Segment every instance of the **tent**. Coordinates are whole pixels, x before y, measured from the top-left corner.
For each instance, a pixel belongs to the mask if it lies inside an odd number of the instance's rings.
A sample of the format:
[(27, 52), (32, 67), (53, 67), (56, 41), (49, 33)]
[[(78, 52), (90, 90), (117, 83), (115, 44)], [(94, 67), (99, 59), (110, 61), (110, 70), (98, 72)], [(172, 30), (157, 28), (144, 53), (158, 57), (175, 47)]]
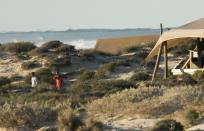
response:
[[(167, 49), (179, 45), (177, 44), (182, 44), (180, 43), (169, 42), (169, 41), (177, 39), (186, 38), (200, 38), (198, 39), (204, 38), (204, 18), (201, 19), (197, 20), (179, 27), (165, 32), (161, 34), (160, 38), (159, 39), (149, 54), (145, 60), (147, 61), (151, 60), (154, 56), (158, 55), (157, 60), (154, 71), (152, 80), (154, 80), (154, 78), (156, 74), (159, 63), (162, 50), (163, 48), (164, 52), (165, 69), (164, 71), (165, 75), (164, 76), (166, 79), (168, 75), (168, 65), (167, 60), (168, 62), (167, 55)], [(203, 45), (202, 43), (201, 45)]]
[[(147, 61), (151, 60), (151, 58), (157, 55), (159, 51), (160, 46), (163, 42), (171, 40), (181, 38), (204, 38), (204, 18), (197, 20), (192, 22), (179, 27), (171, 30), (169, 31), (167, 31), (162, 34), (152, 50), (151, 51), (147, 57), (146, 60)], [(167, 42), (167, 48), (170, 48), (176, 46), (176, 44), (172, 42), (169, 43)]]

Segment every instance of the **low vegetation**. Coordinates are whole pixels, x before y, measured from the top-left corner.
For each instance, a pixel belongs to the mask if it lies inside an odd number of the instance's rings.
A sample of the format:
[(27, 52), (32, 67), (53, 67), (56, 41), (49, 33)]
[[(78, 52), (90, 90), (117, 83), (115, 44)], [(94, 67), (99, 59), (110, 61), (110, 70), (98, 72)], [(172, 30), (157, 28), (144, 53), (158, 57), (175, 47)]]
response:
[(91, 80), (94, 79), (95, 73), (94, 71), (86, 70), (84, 70), (79, 77), (78, 80), (81, 81)]
[(71, 55), (72, 53), (76, 53), (75, 47), (71, 45), (62, 45), (56, 49), (56, 52), (59, 53), (65, 53)]
[(121, 61), (112, 62), (105, 64), (101, 65), (99, 69), (98, 69), (96, 73), (96, 77), (101, 78), (105, 78), (110, 72), (114, 72), (117, 67), (122, 66), (129, 66), (131, 65), (127, 62), (129, 61), (119, 60)]
[(102, 98), (102, 99), (95, 100), (92, 102), (88, 104), (88, 108), (91, 113), (96, 115), (97, 116), (106, 117), (112, 115), (110, 116), (115, 116), (118, 114), (122, 115), (133, 114), (138, 114), (138, 115), (150, 118), (159, 118), (167, 115), (172, 114), (176, 111), (184, 109), (192, 104), (192, 102), (199, 101), (204, 97), (204, 94), (202, 93), (204, 89), (202, 86), (182, 86), (170, 87), (166, 87), (162, 86), (164, 87), (139, 87), (136, 89), (133, 88), (124, 90), (121, 91)]
[(33, 56), (38, 56), (45, 55), (47, 53), (62, 54), (71, 55), (75, 54), (74, 55), (76, 54), (76, 50), (75, 50), (74, 46), (65, 44), (59, 41), (55, 40), (54, 41), (50, 41), (45, 43), (41, 46), (37, 48), (30, 51), (29, 54)]
[[(53, 78), (52, 80), (53, 76), (53, 75), (50, 69), (48, 68), (41, 68), (39, 69), (35, 72), (35, 73), (38, 78), (38, 81), (41, 83), (53, 84)], [(31, 74), (29, 74), (29, 75), (25, 77), (25, 82), (30, 83), (31, 78)]]
[(42, 53), (47, 53), (48, 51), (46, 49), (39, 47), (37, 48), (36, 48), (30, 51), (29, 54), (30, 55), (35, 56), (39, 56), (44, 54)]
[(46, 92), (42, 93), (34, 93), (20, 94), (22, 95), (16, 94), (9, 95), (3, 94), (1, 94), (0, 105), (0, 127), (14, 127), (22, 130), (22, 128), (29, 129), (29, 128), (34, 129), (38, 129), (39, 127), (46, 126), (46, 123), (52, 123), (57, 121), (58, 112), (62, 110), (70, 108), (72, 104), (72, 98), (70, 94), (64, 94), (52, 92)]
[[(40, 126), (40, 125), (43, 126), (41, 122), (43, 121), (47, 121), (48, 122), (55, 117), (56, 117), (56, 112), (49, 108), (41, 108), (36, 107), (34, 108), (27, 106), (15, 107), (17, 106), (11, 107), (13, 105), (6, 105), (5, 103), (4, 107), (1, 107), (0, 118), (0, 126), (3, 127), (24, 127), (24, 125), (30, 127), (34, 128)], [(39, 117), (42, 120), (40, 121), (39, 122)]]
[(1, 49), (5, 51), (8, 51), (14, 53), (23, 53), (28, 52), (36, 48), (36, 47), (33, 43), (29, 42), (17, 42), (15, 43), (8, 43), (1, 46)]
[(9, 78), (7, 77), (0, 77), (0, 87), (4, 85), (9, 84), (11, 82)]
[(171, 119), (166, 119), (168, 120), (162, 120), (156, 123), (155, 127), (150, 131), (184, 131), (184, 128), (182, 124), (176, 121)]
[(44, 50), (55, 49), (61, 46), (62, 44), (63, 46), (63, 43), (57, 40), (52, 40), (54, 41), (50, 41), (45, 43), (40, 47), (43, 48)]
[(141, 81), (145, 81), (149, 80), (150, 76), (148, 73), (140, 71), (136, 71), (134, 75), (130, 78), (130, 81), (134, 83), (134, 82)]
[(95, 56), (96, 54), (94, 50), (79, 50), (78, 55), (84, 60), (92, 61), (95, 60)]
[(197, 111), (192, 109), (188, 110), (187, 110), (185, 114), (185, 116), (190, 126), (191, 124), (191, 126), (194, 125), (195, 125), (199, 118), (199, 115)]
[(61, 131), (74, 131), (78, 130), (83, 131), (103, 131), (103, 127), (102, 123), (98, 122), (96, 122), (90, 118), (84, 118), (82, 114), (82, 113), (72, 110), (74, 109), (68, 108), (67, 109), (59, 113), (60, 115), (59, 114), (57, 122), (58, 130)]
[(59, 58), (55, 56), (50, 56), (52, 57), (47, 57), (48, 65), (48, 67), (60, 67), (69, 66), (71, 63), (71, 58), (66, 56), (63, 56)]
[[(20, 59), (23, 70), (30, 70), (39, 67), (39, 63), (33, 60), (33, 55), (39, 55), (38, 57), (44, 60), (46, 68), (42, 68), (36, 69), (35, 73), (39, 82), (38, 87), (31, 87), (31, 74), (24, 77), (20, 76), (22, 74), (17, 74), (9, 78), (5, 77), (0, 77), (0, 127), (12, 127), (20, 129), (25, 128), (37, 129), (43, 126), (56, 125), (59, 130), (99, 131), (104, 129), (103, 124), (94, 120), (109, 120), (106, 118), (128, 117), (133, 115), (139, 118), (160, 118), (162, 119), (172, 117), (170, 120), (162, 120), (156, 124), (152, 131), (167, 130), (184, 130), (183, 125), (173, 119), (176, 113), (181, 113), (184, 117), (184, 121), (187, 121), (189, 125), (197, 124), (204, 116), (204, 109), (201, 105), (204, 103), (203, 99), (204, 95), (203, 80), (204, 75), (203, 72), (196, 72), (193, 76), (186, 74), (179, 76), (171, 76), (166, 82), (159, 78), (155, 83), (150, 82), (151, 76), (148, 69), (153, 69), (154, 61), (145, 65), (140, 62), (146, 55), (149, 49), (141, 45), (137, 47), (130, 47), (126, 52), (135, 52), (135, 55), (129, 56), (115, 56), (109, 59), (107, 54), (103, 54), (93, 50), (82, 50), (76, 51), (73, 46), (66, 45), (59, 41), (52, 41), (46, 43), (40, 47), (36, 47), (22, 52), (14, 51), (26, 58)], [(54, 71), (58, 71), (59, 68), (63, 72), (64, 84), (62, 90), (58, 92), (54, 90), (54, 84), (53, 75)], [(75, 66), (78, 61), (80, 65), (81, 60), (92, 64), (94, 61), (97, 65), (88, 69)], [(193, 110), (186, 110), (197, 104), (198, 107), (193, 108)], [(137, 65), (137, 69), (132, 70)], [(8, 49), (0, 47), (2, 49)]]
[(21, 66), (22, 69), (26, 70), (33, 69), (39, 67), (39, 63), (33, 62), (34, 61), (31, 61), (27, 62), (23, 62)]
[(83, 73), (79, 76), (78, 80), (73, 83), (72, 88), (74, 91), (79, 93), (84, 99), (88, 99), (89, 97), (98, 98), (102, 97), (102, 96), (110, 94), (128, 88), (134, 87), (135, 86), (131, 83), (127, 81), (123, 80), (106, 80), (101, 79), (101, 80), (96, 77), (95, 76), (95, 72), (86, 70), (87, 71), (83, 71)]
[(193, 77), (194, 79), (199, 80), (203, 80), (204, 78), (204, 71), (196, 71), (195, 73), (194, 71)]
[(139, 43), (141, 44), (138, 43), (134, 44), (131, 46), (129, 46), (122, 51), (123, 55), (125, 53), (137, 52), (143, 50), (145, 48), (149, 48), (147, 47), (151, 48), (156, 44), (154, 42), (150, 42), (148, 43)]
[(177, 41), (180, 43), (175, 43), (179, 46), (176, 46), (170, 49), (170, 52), (173, 54), (175, 55), (173, 56), (186, 55), (189, 53), (189, 50), (194, 50), (194, 49), (196, 45), (196, 40), (192, 39), (187, 39), (189, 40)]

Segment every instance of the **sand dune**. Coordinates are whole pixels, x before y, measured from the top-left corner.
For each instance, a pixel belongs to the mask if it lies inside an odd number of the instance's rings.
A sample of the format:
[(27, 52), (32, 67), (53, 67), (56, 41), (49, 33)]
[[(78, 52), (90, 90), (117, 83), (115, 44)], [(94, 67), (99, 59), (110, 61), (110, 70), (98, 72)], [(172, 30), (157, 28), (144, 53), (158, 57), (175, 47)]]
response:
[(138, 44), (152, 42), (156, 42), (158, 40), (159, 36), (157, 35), (150, 35), (148, 36), (140, 36), (124, 37), (113, 38), (101, 39), (97, 40), (96, 47), (95, 45), (95, 50), (106, 53), (114, 54), (118, 54), (124, 49), (130, 46), (133, 46)]

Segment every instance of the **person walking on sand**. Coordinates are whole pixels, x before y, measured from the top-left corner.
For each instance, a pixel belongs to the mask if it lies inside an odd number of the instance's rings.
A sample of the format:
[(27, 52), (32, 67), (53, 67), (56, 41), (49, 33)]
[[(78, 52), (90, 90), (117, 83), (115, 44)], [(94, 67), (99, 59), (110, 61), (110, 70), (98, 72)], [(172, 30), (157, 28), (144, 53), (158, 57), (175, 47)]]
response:
[(54, 79), (55, 83), (56, 90), (60, 90), (62, 88), (63, 84), (63, 79), (59, 73), (60, 72), (57, 72), (53, 79)]
[(31, 83), (32, 88), (33, 87), (36, 87), (38, 83), (37, 78), (35, 75), (35, 72), (32, 72)]

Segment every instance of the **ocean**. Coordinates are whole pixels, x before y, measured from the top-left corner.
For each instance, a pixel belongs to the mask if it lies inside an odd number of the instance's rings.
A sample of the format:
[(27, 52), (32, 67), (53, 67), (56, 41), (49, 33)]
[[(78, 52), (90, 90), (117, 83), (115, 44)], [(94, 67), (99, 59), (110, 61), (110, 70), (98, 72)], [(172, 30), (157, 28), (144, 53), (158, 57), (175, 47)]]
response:
[(77, 48), (94, 48), (94, 47), (96, 43), (97, 39), (109, 38), (118, 37), (134, 36), (147, 35), (152, 35), (159, 34), (160, 30), (158, 29), (144, 29), (140, 28), (142, 29), (82, 29), (62, 31), (42, 31), (22, 32), (1, 32), (0, 35), (0, 43), (5, 44), (11, 42), (28, 41), (32, 42), (38, 46), (39, 46), (48, 41), (55, 40), (59, 40), (66, 44), (74, 45)]

